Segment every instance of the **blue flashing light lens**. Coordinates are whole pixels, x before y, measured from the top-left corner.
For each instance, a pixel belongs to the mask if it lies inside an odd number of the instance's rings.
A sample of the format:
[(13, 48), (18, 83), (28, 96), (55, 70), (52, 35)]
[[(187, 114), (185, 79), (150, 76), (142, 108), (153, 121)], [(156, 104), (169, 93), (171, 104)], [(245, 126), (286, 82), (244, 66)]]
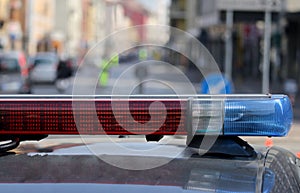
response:
[(292, 122), (293, 118), (293, 114), (291, 104), (287, 96), (279, 95), (275, 95), (268, 99), (239, 100), (227, 100), (225, 103), (225, 111), (223, 131), (224, 135), (243, 136), (285, 136), (289, 132)]
[(291, 127), (293, 119), (293, 114), (291, 104), (289, 98), (284, 95), (273, 95), (270, 97), (264, 97), (258, 98), (244, 97), (240, 98), (232, 97), (234, 98), (228, 97), (224, 99), (210, 101), (208, 100), (200, 100), (193, 103), (193, 127), (197, 134), (225, 135), (230, 136), (283, 136), (287, 135)]

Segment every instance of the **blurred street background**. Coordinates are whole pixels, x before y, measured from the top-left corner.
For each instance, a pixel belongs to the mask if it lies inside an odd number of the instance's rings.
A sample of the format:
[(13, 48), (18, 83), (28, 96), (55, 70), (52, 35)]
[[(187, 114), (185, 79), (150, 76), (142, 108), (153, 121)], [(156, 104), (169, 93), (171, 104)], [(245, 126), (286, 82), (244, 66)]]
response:
[[(110, 44), (105, 45), (104, 50), (88, 52), (107, 36), (122, 29), (146, 24), (172, 26), (189, 33), (202, 43), (212, 55), (222, 73), (232, 83), (230, 93), (241, 93), (245, 94), (262, 93), (283, 93), (289, 95), (294, 104), (294, 124), (290, 135), (286, 138), (274, 141), (275, 145), (286, 147), (295, 153), (300, 152), (300, 94), (298, 94), (300, 79), (300, 5), (299, 0), (153, 0), (149, 1), (145, 0), (0, 0), (0, 94), (11, 94), (26, 93), (46, 95), (55, 94), (72, 94), (76, 75), (80, 77), (80, 82), (83, 84), (81, 94), (94, 89), (94, 94), (112, 94), (113, 88), (128, 93), (128, 85), (135, 84), (143, 78), (158, 79), (168, 83), (172, 82), (184, 91), (185, 85), (178, 81), (178, 73), (175, 69), (180, 69), (193, 85), (197, 93), (203, 93), (200, 84), (204, 77), (196, 70), (195, 65), (184, 56), (177, 52), (164, 49), (135, 47), (148, 39), (159, 39), (160, 43), (174, 49), (190, 45), (182, 45), (182, 41), (171, 33), (162, 34), (158, 32), (149, 34), (146, 30), (139, 28), (130, 34), (131, 41), (124, 42), (120, 41), (114, 46), (125, 51), (117, 56), (117, 65), (112, 65), (106, 68), (102, 64), (111, 48)], [(148, 82), (129, 91), (138, 94), (174, 94), (174, 90), (167, 86), (156, 82)], [(153, 65), (149, 63), (146, 71), (129, 70), (136, 63), (149, 60), (154, 60), (168, 63), (177, 68), (168, 67), (160, 63)], [(250, 142), (264, 145), (265, 139), (248, 138)], [(17, 60), (16, 66), (8, 67), (15, 64), (9, 61), (12, 57)], [(13, 79), (11, 73), (17, 74), (18, 69), (20, 74)], [(105, 68), (105, 73), (99, 77), (99, 72)], [(59, 74), (57, 69), (65, 69), (63, 73)]]

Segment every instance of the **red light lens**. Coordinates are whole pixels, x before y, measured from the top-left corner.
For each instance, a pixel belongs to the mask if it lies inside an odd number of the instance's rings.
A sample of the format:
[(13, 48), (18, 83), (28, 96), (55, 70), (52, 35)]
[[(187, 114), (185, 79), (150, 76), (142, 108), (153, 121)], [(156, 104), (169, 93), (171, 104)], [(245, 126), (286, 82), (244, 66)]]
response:
[[(72, 99), (66, 100), (58, 100), (39, 99), (35, 100), (0, 100), (0, 134), (89, 134), (106, 134), (111, 135), (134, 134), (155, 134), (164, 135), (187, 134), (184, 126), (186, 109), (185, 109), (187, 101), (181, 100), (158, 100), (165, 106), (164, 110), (158, 108), (153, 111), (149, 112), (149, 106), (157, 100), (117, 100), (113, 101), (104, 99), (84, 100), (73, 101)], [(162, 124), (154, 121), (160, 117), (166, 109), (166, 120)], [(138, 123), (139, 127), (135, 127), (131, 120), (126, 119), (130, 113), (132, 118)], [(145, 125), (151, 120), (152, 122), (151, 127)], [(122, 119), (122, 125), (117, 121)], [(129, 102), (129, 113), (127, 109)], [(96, 114), (94, 110), (96, 108)], [(113, 103), (114, 109), (112, 107)]]

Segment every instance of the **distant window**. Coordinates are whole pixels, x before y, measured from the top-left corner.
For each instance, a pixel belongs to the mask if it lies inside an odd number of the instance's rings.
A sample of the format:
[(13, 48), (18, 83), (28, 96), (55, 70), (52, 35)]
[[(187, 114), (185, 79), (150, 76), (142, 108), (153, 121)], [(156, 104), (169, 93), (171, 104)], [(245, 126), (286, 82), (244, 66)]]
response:
[(53, 65), (54, 63), (54, 61), (49, 59), (37, 59), (34, 61), (34, 65), (36, 66), (41, 65)]

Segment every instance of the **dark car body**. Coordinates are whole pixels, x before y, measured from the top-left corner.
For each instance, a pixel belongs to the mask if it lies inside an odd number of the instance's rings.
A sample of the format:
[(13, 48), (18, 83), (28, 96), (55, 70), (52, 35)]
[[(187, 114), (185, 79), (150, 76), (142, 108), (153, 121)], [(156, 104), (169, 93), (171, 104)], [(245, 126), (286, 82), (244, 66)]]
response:
[(24, 93), (26, 94), (31, 92), (30, 83), (29, 85), (28, 76), (28, 67), (26, 63), (26, 58), (24, 54), (25, 53), (14, 51), (16, 52), (8, 52), (0, 53), (0, 93), (3, 94), (17, 94)]
[[(78, 146), (74, 144), (64, 144), (59, 145), (61, 148), (52, 148), (53, 152), (47, 153), (42, 153), (33, 151), (27, 154), (8, 154), (0, 157), (0, 162), (3, 167), (0, 168), (0, 187), (2, 192), (119, 192), (275, 192), (286, 192), (293, 193), (300, 192), (299, 161), (294, 155), (283, 149), (275, 147), (270, 148), (260, 147), (255, 148), (256, 156), (249, 158), (214, 155), (198, 155), (196, 151), (183, 145), (166, 145), (167, 150), (162, 154), (157, 151), (157, 155), (149, 155), (139, 152), (132, 154), (126, 154), (121, 151), (115, 151), (110, 147), (109, 143), (96, 143), (91, 145), (98, 148), (101, 153), (95, 155), (85, 146)], [(104, 161), (108, 158), (116, 163), (129, 163), (133, 166), (147, 166), (165, 159), (170, 159), (170, 162), (161, 166), (152, 169), (140, 170), (134, 170), (122, 169)], [(158, 143), (131, 143), (125, 142), (118, 145), (124, 145), (128, 148), (143, 149), (147, 147), (152, 148), (158, 148), (162, 145)], [(173, 158), (171, 155), (174, 148), (181, 148), (183, 153)], [(51, 151), (51, 146), (46, 149)]]

